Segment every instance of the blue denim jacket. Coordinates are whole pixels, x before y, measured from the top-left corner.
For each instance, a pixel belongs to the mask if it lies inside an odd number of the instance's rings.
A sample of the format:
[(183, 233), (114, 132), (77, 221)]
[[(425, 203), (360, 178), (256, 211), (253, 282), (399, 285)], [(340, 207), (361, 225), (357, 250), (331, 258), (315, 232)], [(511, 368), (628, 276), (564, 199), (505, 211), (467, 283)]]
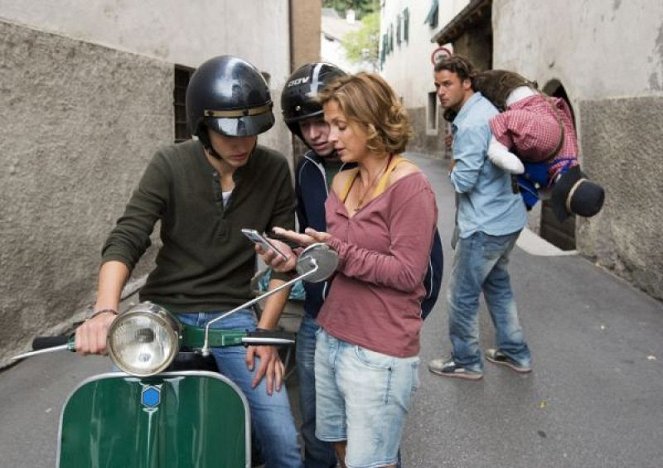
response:
[(450, 179), (458, 195), (458, 211), (457, 220), (460, 238), (466, 238), (479, 231), (494, 236), (510, 234), (521, 230), (526, 222), (526, 211), (521, 196), (513, 193), (510, 174), (493, 165), (487, 158), (486, 154), (491, 136), (488, 120), (499, 112), (480, 92), (475, 92), (463, 106), (454, 120), (452, 125), (453, 137), (453, 155), (455, 165), (450, 175)]

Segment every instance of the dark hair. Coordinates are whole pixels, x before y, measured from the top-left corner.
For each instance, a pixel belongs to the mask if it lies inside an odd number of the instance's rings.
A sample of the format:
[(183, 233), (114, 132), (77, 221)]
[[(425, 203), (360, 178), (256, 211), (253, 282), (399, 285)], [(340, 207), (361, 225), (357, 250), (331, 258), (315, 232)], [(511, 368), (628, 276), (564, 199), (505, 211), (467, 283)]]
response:
[(535, 81), (531, 81), (514, 72), (506, 70), (488, 70), (476, 74), (473, 80), (473, 89), (481, 93), (486, 98), (492, 102), (500, 111), (506, 110), (506, 100), (510, 93), (518, 87), (524, 86), (528, 86), (534, 89), (538, 89), (538, 85)]
[(434, 69), (435, 73), (445, 70), (457, 74), (461, 81), (468, 79), (472, 82), (476, 74), (475, 68), (467, 58), (459, 55), (451, 55), (451, 56), (443, 58), (435, 64)]

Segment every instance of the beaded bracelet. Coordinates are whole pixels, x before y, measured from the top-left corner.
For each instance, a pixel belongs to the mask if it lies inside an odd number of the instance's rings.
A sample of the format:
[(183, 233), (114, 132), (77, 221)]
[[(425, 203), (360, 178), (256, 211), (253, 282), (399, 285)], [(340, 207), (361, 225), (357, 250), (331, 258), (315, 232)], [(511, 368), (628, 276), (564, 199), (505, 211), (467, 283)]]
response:
[(104, 308), (106, 309), (101, 309), (92, 313), (92, 314), (88, 316), (86, 320), (89, 320), (103, 313), (109, 312), (115, 314), (113, 315), (118, 315), (118, 313), (115, 309), (109, 308)]

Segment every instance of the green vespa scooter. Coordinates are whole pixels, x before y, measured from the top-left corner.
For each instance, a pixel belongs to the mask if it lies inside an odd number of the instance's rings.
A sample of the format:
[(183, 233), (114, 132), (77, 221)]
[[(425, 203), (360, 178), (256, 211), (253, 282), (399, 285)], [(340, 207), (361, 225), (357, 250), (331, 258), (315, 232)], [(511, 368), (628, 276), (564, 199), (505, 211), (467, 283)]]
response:
[[(294, 342), (292, 335), (280, 332), (222, 330), (206, 328), (183, 326), (162, 307), (147, 302), (139, 304), (120, 314), (113, 323), (108, 334), (108, 348), (111, 359), (122, 372), (109, 372), (89, 378), (80, 384), (65, 402), (60, 418), (57, 466), (71, 468), (164, 468), (251, 467), (251, 428), (248, 402), (239, 388), (225, 376), (211, 369), (215, 369), (210, 347), (264, 344), (290, 344)], [(250, 306), (299, 280), (314, 282), (322, 281), (332, 275), (338, 263), (338, 255), (324, 244), (314, 244), (303, 251), (297, 262), (298, 276), (277, 289), (268, 292), (220, 316), (217, 320)], [(71, 337), (68, 343), (19, 355), (18, 359), (45, 352), (73, 348)], [(36, 339), (33, 347), (53, 346), (52, 339)]]

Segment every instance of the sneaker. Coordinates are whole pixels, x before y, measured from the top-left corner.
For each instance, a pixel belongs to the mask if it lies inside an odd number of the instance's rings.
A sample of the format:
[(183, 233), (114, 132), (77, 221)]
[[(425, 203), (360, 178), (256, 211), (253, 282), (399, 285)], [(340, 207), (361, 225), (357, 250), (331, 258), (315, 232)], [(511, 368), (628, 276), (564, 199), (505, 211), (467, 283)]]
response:
[(531, 366), (521, 364), (506, 355), (500, 351), (495, 349), (486, 349), (485, 356), (488, 361), (498, 365), (502, 365), (506, 366), (519, 373), (528, 373), (532, 371)]
[(480, 380), (483, 376), (482, 372), (469, 370), (457, 364), (451, 359), (445, 361), (444, 359), (435, 359), (430, 361), (428, 367), (430, 372), (441, 376), (471, 380)]

